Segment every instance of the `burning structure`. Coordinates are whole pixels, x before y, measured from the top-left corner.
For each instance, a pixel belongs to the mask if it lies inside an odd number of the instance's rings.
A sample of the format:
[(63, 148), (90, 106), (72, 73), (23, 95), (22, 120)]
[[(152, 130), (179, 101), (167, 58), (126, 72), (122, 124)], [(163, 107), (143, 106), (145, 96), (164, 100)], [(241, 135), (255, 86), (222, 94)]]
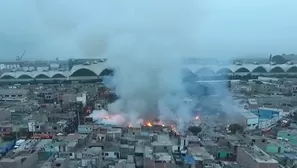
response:
[[(128, 132), (134, 132), (138, 130), (153, 131), (153, 132), (164, 131), (166, 130), (176, 134), (177, 135), (181, 135), (183, 132), (183, 130), (178, 129), (178, 123), (179, 125), (181, 121), (175, 120), (161, 120), (157, 119), (153, 120), (138, 119), (134, 124), (131, 124), (128, 119), (125, 115), (124, 113), (114, 114), (109, 113), (105, 110), (94, 110), (88, 117), (93, 119), (91, 120), (97, 123), (97, 124), (110, 125), (126, 127)], [(197, 126), (201, 124), (199, 116), (195, 116), (191, 121), (185, 123), (184, 126), (187, 127), (192, 125)]]

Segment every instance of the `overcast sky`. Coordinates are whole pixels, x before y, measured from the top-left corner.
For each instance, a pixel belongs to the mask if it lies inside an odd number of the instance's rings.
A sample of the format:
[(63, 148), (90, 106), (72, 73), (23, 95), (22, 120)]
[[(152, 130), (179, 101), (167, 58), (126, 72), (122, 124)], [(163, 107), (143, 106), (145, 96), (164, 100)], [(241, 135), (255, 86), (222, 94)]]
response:
[[(195, 51), (185, 54), (198, 57), (229, 57), (253, 55), (266, 57), (270, 54), (297, 53), (297, 0), (248, 0), (244, 1), (234, 0), (202, 0), (198, 3), (190, 2), (195, 0), (188, 0), (182, 5), (177, 0), (165, 1), (145, 0), (139, 1), (131, 0), (123, 1), (113, 0), (96, 2), (92, 0), (49, 0), (45, 1), (35, 0), (0, 0), (0, 60), (13, 60), (27, 48), (27, 53), (24, 59), (53, 59), (57, 57), (61, 59), (92, 57), (101, 56), (108, 42), (96, 39), (110, 39), (103, 33), (109, 28), (113, 29), (117, 28), (117, 32), (121, 31), (138, 32), (148, 28), (147, 32), (162, 32), (173, 27), (188, 33), (187, 40), (191, 33)], [(97, 31), (101, 25), (105, 26), (106, 30), (100, 29), (100, 33), (91, 33)], [(181, 34), (173, 33), (169, 36), (177, 36)], [(141, 23), (137, 27), (135, 23)], [(155, 26), (159, 24), (163, 26)]]

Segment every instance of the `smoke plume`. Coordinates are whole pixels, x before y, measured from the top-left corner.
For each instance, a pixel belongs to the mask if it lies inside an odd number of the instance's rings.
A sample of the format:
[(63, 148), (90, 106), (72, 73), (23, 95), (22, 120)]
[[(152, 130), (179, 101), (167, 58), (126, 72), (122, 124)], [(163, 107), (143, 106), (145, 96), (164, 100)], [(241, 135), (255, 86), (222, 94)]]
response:
[[(196, 1), (189, 1), (185, 2), (176, 0), (170, 0), (159, 1), (155, 0), (145, 1), (127, 0), (129, 1), (69, 1), (70, 5), (64, 2), (54, 0), (46, 2), (36, 1), (35, 5), (39, 20), (38, 24), (43, 26), (43, 30), (40, 37), (44, 42), (37, 47), (41, 50), (57, 48), (61, 46), (65, 47), (65, 53), (71, 54), (87, 58), (100, 57), (108, 58), (107, 65), (115, 70), (115, 78), (113, 81), (120, 99), (109, 107), (110, 111), (116, 113), (125, 113), (129, 122), (134, 122), (141, 118), (150, 120), (156, 118), (169, 119), (180, 119), (186, 121), (191, 118), (191, 106), (183, 101), (186, 96), (182, 79), (181, 69), (183, 68), (182, 61), (184, 57), (194, 56), (198, 47), (197, 43), (201, 12), (201, 3)], [(48, 51), (50, 53), (61, 52), (61, 49)], [(50, 37), (44, 35), (50, 33)]]
[(106, 57), (108, 66), (115, 70), (115, 78), (113, 81), (119, 100), (109, 106), (109, 111), (115, 113), (124, 113), (129, 123), (134, 124), (140, 119), (151, 120), (158, 118), (165, 120), (178, 120), (179, 127), (183, 129), (183, 123), (189, 121), (192, 117), (191, 111), (193, 107), (192, 104), (184, 101), (187, 95), (185, 92), (185, 87), (182, 81), (183, 58), (196, 55), (198, 44), (198, 39), (199, 25), (201, 22), (201, 3), (196, 1), (186, 1), (170, 0), (159, 1), (155, 0), (145, 1), (127, 0), (129, 1), (113, 1), (85, 2), (75, 16), (80, 12), (85, 16), (77, 20), (67, 18), (70, 14), (63, 17), (61, 21), (54, 19), (50, 16), (46, 16), (52, 25), (50, 31), (54, 31), (57, 34), (74, 31), (77, 35), (75, 44), (82, 55), (87, 58), (94, 57)]
[(114, 115), (110, 115), (107, 111), (103, 110), (95, 110), (88, 116), (91, 117), (92, 117), (94, 122), (98, 123), (99, 124), (104, 124), (117, 125), (121, 125), (125, 123), (125, 118), (121, 115), (120, 114)]
[(179, 118), (185, 122), (191, 118), (191, 109), (190, 105), (184, 102), (185, 95), (181, 71), (183, 67), (182, 58), (195, 53), (195, 35), (199, 28), (197, 24), (199, 21), (195, 14), (195, 10), (199, 11), (198, 4), (191, 2), (164, 1), (137, 2), (129, 3), (120, 9), (121, 16), (117, 19), (113, 19), (113, 24), (101, 23), (102, 28), (106, 27), (106, 31), (103, 31), (105, 36), (104, 41), (106, 47), (103, 55), (108, 59), (107, 63), (115, 70), (116, 92), (120, 97), (119, 101), (110, 105), (110, 111), (117, 112), (123, 112), (127, 114), (129, 122), (134, 122), (141, 118), (149, 120), (156, 118), (166, 119), (170, 120)]
[(116, 102), (110, 105), (109, 110), (114, 113), (125, 113), (128, 121), (133, 123), (139, 119), (150, 119), (159, 118), (163, 120), (178, 120), (182, 129), (183, 123), (189, 121), (192, 117), (193, 102), (185, 101), (187, 94), (185, 90), (186, 87), (182, 80), (183, 59), (187, 57), (204, 57), (198, 55), (199, 43), (199, 25), (203, 23), (204, 17), (204, 12), (201, 7), (206, 5), (196, 0), (183, 1), (177, 0), (142, 0), (144, 1), (131, 0), (123, 1), (119, 0), (109, 1), (97, 0), (81, 1), (75, 0), (67, 1), (69, 0), (60, 1), (56, 0), (46, 1), (40, 1), (30, 0), (30, 13), (34, 15), (34, 23), (28, 28), (38, 27), (42, 30), (30, 32), (43, 43), (35, 44), (35, 49), (42, 50), (45, 57), (55, 55), (70, 55), (74, 57), (82, 57), (86, 58), (103, 57), (108, 59), (107, 63), (109, 67), (115, 70), (115, 78), (112, 82), (120, 99)]

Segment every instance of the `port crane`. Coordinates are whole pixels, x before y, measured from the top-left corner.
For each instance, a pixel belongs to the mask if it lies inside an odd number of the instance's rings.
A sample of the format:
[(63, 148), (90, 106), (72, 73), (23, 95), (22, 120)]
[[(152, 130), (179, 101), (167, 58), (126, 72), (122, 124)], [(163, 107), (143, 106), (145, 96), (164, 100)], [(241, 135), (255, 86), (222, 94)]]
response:
[(24, 50), (21, 56), (17, 56), (16, 59), (16, 61), (21, 61), (26, 53), (27, 50)]

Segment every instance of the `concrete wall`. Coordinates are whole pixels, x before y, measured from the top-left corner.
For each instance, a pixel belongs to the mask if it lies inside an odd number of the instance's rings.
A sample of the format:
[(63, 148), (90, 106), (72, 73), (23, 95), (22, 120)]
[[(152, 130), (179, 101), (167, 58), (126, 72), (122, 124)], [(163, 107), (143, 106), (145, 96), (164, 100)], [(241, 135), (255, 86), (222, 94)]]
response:
[(246, 120), (247, 129), (252, 130), (252, 129), (256, 129), (258, 126), (259, 122), (259, 118), (257, 117), (253, 118), (250, 118)]

